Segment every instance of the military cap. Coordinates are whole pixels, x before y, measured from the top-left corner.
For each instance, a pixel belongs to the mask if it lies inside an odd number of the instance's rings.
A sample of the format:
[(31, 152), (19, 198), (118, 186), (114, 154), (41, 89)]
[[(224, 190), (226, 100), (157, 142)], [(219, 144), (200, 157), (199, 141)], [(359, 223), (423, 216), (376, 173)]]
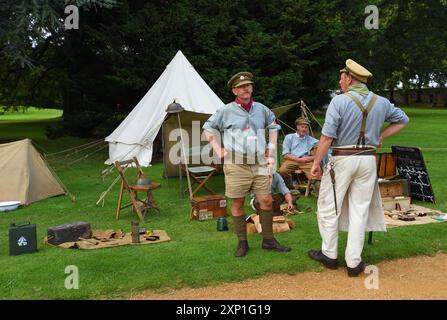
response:
[(239, 72), (237, 73), (231, 77), (227, 84), (230, 89), (233, 88), (241, 86), (247, 84), (251, 84), (253, 83), (252, 78), (253, 80), (253, 74), (249, 72)]
[(350, 74), (355, 78), (364, 83), (366, 83), (371, 76), (372, 78), (372, 73), (362, 66), (351, 59), (347, 59), (345, 63), (345, 67), (339, 71), (341, 72), (339, 73), (346, 73)]
[(303, 117), (300, 117), (295, 120), (295, 125), (302, 124), (308, 125), (309, 127), (310, 123), (309, 120), (307, 118)]

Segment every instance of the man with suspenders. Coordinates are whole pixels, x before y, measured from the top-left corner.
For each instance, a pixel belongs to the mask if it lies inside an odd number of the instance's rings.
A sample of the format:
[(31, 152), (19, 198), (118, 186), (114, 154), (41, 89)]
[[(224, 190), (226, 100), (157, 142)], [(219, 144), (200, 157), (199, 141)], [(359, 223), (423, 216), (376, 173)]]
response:
[[(357, 276), (364, 271), (365, 265), (361, 257), (366, 231), (386, 231), (381, 201), (376, 174), (376, 147), (381, 147), (382, 140), (400, 131), (410, 120), (401, 109), (395, 107), (385, 98), (375, 94), (368, 89), (366, 85), (367, 81), (372, 75), (369, 71), (355, 61), (348, 59), (344, 68), (340, 70), (340, 86), (343, 93), (334, 97), (327, 110), (318, 149), (311, 170), (312, 176), (321, 177), (320, 163), (330, 146), (332, 149), (332, 156), (329, 163), (324, 169), (322, 177), (318, 202), (318, 222), (322, 243), (321, 250), (309, 250), (309, 257), (321, 263), (331, 269), (336, 269), (338, 265), (338, 231), (348, 231), (348, 238), (345, 254), (348, 276), (353, 277)], [(381, 131), (384, 122), (391, 124)]]

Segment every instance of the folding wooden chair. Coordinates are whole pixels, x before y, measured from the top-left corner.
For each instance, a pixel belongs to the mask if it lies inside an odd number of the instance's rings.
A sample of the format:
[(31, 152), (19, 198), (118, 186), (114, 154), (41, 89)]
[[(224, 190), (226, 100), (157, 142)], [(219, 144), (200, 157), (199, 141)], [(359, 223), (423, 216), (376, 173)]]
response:
[[(209, 166), (199, 166), (195, 167), (188, 167), (189, 176), (193, 179), (193, 184), (198, 184), (198, 185), (194, 190), (191, 195), (194, 196), (202, 187), (212, 194), (217, 194), (216, 192), (206, 185), (207, 182), (216, 171), (217, 169), (213, 167)], [(182, 170), (186, 174), (187, 174), (186, 167), (183, 163), (181, 166)], [(188, 191), (188, 187), (184, 191), (184, 192)]]
[[(122, 184), (121, 182), (119, 197), (116, 214), (116, 219), (119, 219), (119, 215), (121, 210), (132, 205), (134, 212), (135, 210), (141, 222), (144, 222), (144, 218), (148, 210), (148, 209), (152, 208), (160, 212), (160, 209), (158, 207), (152, 194), (152, 190), (154, 190), (160, 187), (160, 183), (155, 183), (153, 182), (149, 185), (140, 185), (136, 184), (132, 185), (127, 180), (124, 168), (127, 166), (131, 166), (135, 164), (137, 171), (137, 181), (140, 179), (144, 179), (145, 177), (143, 172), (139, 165), (138, 161), (136, 157), (132, 159), (123, 161), (115, 161), (115, 165), (122, 178)], [(130, 203), (125, 205), (121, 205), (123, 194), (124, 188), (128, 191), (131, 201)], [(147, 198), (141, 199), (138, 198), (139, 191), (145, 193), (146, 197)]]
[(314, 191), (315, 195), (318, 196), (318, 191), (316, 186), (316, 182), (319, 180), (313, 179), (307, 179), (307, 178), (303, 170), (295, 170), (294, 173), (299, 183), (294, 185), (294, 188), (299, 189), (304, 189), (305, 191), (305, 197), (307, 197), (311, 191)]

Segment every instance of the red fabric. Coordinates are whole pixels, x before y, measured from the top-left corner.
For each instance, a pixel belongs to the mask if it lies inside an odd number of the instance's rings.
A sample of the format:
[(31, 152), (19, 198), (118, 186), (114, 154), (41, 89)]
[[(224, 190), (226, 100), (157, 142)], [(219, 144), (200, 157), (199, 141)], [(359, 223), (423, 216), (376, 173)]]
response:
[(250, 98), (250, 100), (247, 104), (243, 102), (237, 97), (236, 96), (235, 102), (240, 105), (248, 112), (250, 111), (251, 107), (253, 104), (253, 98)]

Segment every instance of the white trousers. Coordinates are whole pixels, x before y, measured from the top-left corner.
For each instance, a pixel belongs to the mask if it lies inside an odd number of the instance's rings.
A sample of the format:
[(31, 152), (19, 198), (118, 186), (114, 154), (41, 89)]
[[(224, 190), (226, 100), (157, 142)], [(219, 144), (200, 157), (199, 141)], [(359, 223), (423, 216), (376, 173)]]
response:
[[(333, 156), (330, 162), (334, 163), (335, 179), (335, 185), (338, 215), (336, 215), (333, 186), (329, 172), (328, 167), (325, 168), (321, 182), (318, 203), (318, 222), (320, 234), (322, 238), (322, 253), (332, 259), (336, 259), (338, 255), (338, 245), (339, 219), (341, 214), (348, 214), (349, 227), (348, 228), (348, 237), (345, 255), (345, 259), (348, 267), (355, 268), (361, 261), (361, 256), (365, 238), (366, 226), (368, 219), (369, 209), (376, 181), (376, 161), (375, 156)], [(349, 201), (348, 212), (342, 212), (342, 204), (344, 200)]]

